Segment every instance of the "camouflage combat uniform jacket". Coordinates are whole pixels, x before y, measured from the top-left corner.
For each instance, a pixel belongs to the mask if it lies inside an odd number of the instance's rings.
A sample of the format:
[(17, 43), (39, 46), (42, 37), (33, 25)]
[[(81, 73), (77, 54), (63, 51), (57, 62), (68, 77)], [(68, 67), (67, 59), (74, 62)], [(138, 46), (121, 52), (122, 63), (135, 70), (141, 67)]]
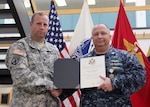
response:
[(53, 67), (54, 65), (54, 61), (60, 57), (57, 48), (49, 43), (45, 42), (43, 47), (40, 49), (38, 49), (34, 42), (33, 42), (29, 36), (18, 41), (11, 46), (8, 51), (6, 57), (6, 65), (8, 68), (10, 70), (13, 82), (13, 94), (12, 98), (11, 107), (59, 107), (59, 99), (55, 98), (50, 94), (49, 90), (53, 88), (53, 75), (54, 71)]
[[(140, 89), (144, 84), (146, 80), (145, 73), (146, 73), (142, 66), (136, 58), (125, 51), (121, 50), (117, 50), (111, 46), (107, 53), (106, 51), (105, 57), (106, 71), (106, 76), (111, 78), (112, 88), (113, 86), (113, 91), (109, 92), (106, 92), (100, 89), (99, 91), (97, 88), (82, 89), (81, 92), (82, 93), (81, 98), (81, 103), (80, 101), (81, 106), (79, 107), (132, 107), (130, 100), (130, 95)], [(95, 56), (100, 56), (93, 51), (86, 56), (86, 57)], [(114, 74), (110, 75), (111, 74), (110, 70), (112, 70), (113, 68), (113, 73)], [(113, 75), (115, 76), (113, 77), (109, 77)]]

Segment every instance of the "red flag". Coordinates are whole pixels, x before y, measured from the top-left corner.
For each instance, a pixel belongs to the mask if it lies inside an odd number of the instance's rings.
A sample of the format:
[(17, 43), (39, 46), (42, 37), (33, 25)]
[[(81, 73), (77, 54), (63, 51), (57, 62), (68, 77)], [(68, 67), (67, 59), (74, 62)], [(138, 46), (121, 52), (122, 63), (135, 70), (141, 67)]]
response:
[(147, 53), (147, 57), (150, 62), (150, 46)]
[(135, 36), (133, 32), (129, 22), (125, 11), (123, 5), (121, 1), (120, 2), (120, 6), (117, 20), (114, 32), (114, 35), (112, 41), (112, 45), (116, 48), (126, 50), (137, 57), (138, 59), (144, 67), (146, 71), (146, 84), (140, 90), (130, 96), (133, 107), (150, 107), (150, 63), (147, 58), (142, 51), (139, 46)]
[[(49, 17), (49, 28), (48, 32), (46, 36), (46, 40), (50, 43), (53, 43), (51, 44), (56, 45), (59, 50), (61, 58), (70, 58), (69, 52), (65, 42), (64, 39), (60, 23), (58, 15), (56, 10), (55, 5), (53, 0), (51, 0), (50, 10)], [(64, 99), (63, 100), (62, 102), (61, 100), (62, 107), (77, 107), (79, 104), (80, 98), (80, 94), (81, 96), (80, 90), (76, 90), (78, 91), (75, 91), (72, 95), (64, 97), (66, 98)]]

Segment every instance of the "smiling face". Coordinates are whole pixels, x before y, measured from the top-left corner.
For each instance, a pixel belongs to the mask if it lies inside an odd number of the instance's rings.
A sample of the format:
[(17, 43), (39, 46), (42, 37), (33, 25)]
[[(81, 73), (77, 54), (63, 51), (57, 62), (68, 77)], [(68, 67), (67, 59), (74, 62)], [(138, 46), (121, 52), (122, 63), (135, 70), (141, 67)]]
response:
[(110, 45), (110, 38), (111, 40), (110, 32), (109, 28), (105, 25), (103, 24), (99, 24), (97, 25), (93, 28), (92, 35), (93, 42), (95, 46), (95, 49), (102, 48), (108, 48)]
[(32, 19), (30, 24), (31, 30), (31, 36), (33, 40), (39, 42), (43, 42), (45, 39), (45, 37), (48, 31), (48, 26), (49, 20), (47, 15), (40, 13), (42, 14), (38, 14), (34, 15)]

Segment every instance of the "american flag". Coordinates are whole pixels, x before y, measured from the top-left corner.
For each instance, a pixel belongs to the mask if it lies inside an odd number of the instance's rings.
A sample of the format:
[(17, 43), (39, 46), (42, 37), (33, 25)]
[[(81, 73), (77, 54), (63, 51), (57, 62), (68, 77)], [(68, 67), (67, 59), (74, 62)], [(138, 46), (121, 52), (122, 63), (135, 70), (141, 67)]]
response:
[(64, 40), (62, 31), (59, 19), (55, 6), (54, 1), (52, 0), (51, 3), (49, 17), (49, 28), (48, 32), (46, 36), (46, 40), (54, 45), (56, 45), (59, 50), (60, 54), (61, 57), (64, 58), (70, 58), (69, 52), (67, 48), (66, 44)]
[[(64, 40), (62, 31), (58, 15), (56, 10), (55, 5), (53, 0), (51, 0), (51, 4), (50, 8), (49, 19), (50, 23), (49, 21), (49, 28), (48, 32), (46, 36), (46, 40), (50, 43), (53, 43), (51, 44), (56, 45), (59, 50), (61, 58), (70, 58), (70, 57), (66, 44)], [(62, 107), (77, 107), (79, 106), (80, 98), (80, 94), (81, 96), (80, 90), (78, 90), (74, 92), (69, 96), (68, 96), (64, 99), (62, 100), (61, 98), (61, 101)]]

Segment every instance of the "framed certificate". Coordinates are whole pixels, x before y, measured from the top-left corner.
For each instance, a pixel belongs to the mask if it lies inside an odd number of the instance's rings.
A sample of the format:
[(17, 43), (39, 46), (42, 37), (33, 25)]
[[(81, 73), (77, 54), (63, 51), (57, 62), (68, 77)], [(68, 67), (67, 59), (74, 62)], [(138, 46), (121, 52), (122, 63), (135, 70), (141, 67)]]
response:
[(56, 88), (67, 89), (72, 89), (85, 88), (96, 87), (102, 83), (104, 81), (99, 77), (100, 75), (105, 77), (106, 76), (105, 65), (105, 56), (95, 56), (93, 57), (82, 58), (81, 57), (80, 62), (74, 59), (69, 58), (65, 58), (59, 59), (54, 62), (54, 86), (58, 87)]
[(80, 59), (80, 88), (85, 88), (96, 87), (100, 85), (103, 81), (99, 76), (100, 76), (100, 75), (105, 77), (106, 76), (105, 63), (105, 57), (103, 54), (102, 56), (98, 56), (83, 58)]

